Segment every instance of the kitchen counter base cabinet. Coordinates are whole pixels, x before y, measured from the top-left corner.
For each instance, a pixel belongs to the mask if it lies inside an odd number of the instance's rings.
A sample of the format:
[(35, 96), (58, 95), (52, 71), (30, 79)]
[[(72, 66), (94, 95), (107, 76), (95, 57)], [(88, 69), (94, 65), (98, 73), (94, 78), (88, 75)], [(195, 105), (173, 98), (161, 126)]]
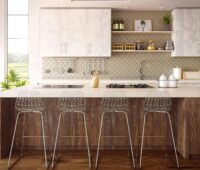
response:
[[(199, 145), (200, 141), (200, 98), (175, 98), (173, 101), (171, 115), (178, 152), (185, 158), (189, 158), (193, 156), (200, 156), (200, 149)], [(161, 114), (153, 114), (153, 113), (147, 116), (148, 122), (147, 120), (145, 135), (149, 136), (153, 135), (160, 136), (168, 136), (165, 138), (145, 138), (144, 143), (145, 149), (173, 149), (172, 140), (167, 137), (171, 135), (168, 126), (165, 115)], [(16, 116), (16, 112), (14, 109), (15, 98), (0, 98), (0, 157), (3, 158), (8, 156)], [(144, 98), (130, 98), (129, 103), (130, 105), (128, 115), (129, 117), (131, 134), (134, 148), (139, 150), (140, 143), (141, 129), (143, 120), (143, 110)], [(87, 98), (87, 104), (88, 104), (86, 117), (88, 124), (89, 142), (92, 150), (96, 150), (99, 131), (101, 114), (100, 106), (101, 98)], [(51, 151), (54, 143), (59, 113), (57, 109), (58, 98), (45, 98), (44, 100), (47, 105), (47, 121), (46, 132), (49, 137), (47, 140), (48, 148)], [(105, 116), (105, 123), (103, 126), (102, 134), (107, 135), (116, 135), (127, 134), (126, 120), (122, 117), (118, 117), (117, 114), (111, 114)], [(63, 120), (64, 122), (62, 126), (66, 135), (84, 135), (84, 126), (81, 115), (71, 114), (67, 114)], [(128, 138), (102, 138), (101, 149), (107, 150), (126, 149), (129, 147)], [(62, 144), (58, 144), (58, 149), (83, 150), (85, 149), (85, 140), (82, 138), (75, 138), (73, 139), (64, 140)], [(25, 133), (40, 135), (41, 133), (41, 127), (37, 123), (39, 120), (39, 115), (37, 118), (29, 116), (25, 125)], [(34, 139), (25, 139), (24, 144), (24, 149), (35, 149), (42, 150), (42, 139), (38, 138)], [(18, 150), (21, 146), (21, 141), (22, 131), (19, 127), (17, 131), (14, 149)], [(23, 122), (21, 118), (19, 122)]]

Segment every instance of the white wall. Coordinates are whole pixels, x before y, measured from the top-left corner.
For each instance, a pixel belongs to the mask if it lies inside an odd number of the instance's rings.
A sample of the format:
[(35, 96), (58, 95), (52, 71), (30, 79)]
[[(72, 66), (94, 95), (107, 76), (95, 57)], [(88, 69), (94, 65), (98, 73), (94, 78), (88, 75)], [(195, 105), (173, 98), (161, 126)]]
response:
[(6, 70), (7, 67), (5, 67), (7, 62), (6, 58), (7, 54), (7, 24), (6, 17), (7, 19), (7, 0), (0, 0), (0, 82), (3, 81), (5, 76)]

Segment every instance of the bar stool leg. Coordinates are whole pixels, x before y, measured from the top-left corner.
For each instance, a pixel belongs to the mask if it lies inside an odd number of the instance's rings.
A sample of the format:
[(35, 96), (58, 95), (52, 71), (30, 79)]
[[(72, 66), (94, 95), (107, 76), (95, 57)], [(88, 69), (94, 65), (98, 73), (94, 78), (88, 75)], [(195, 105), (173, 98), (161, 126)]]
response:
[(89, 165), (90, 169), (91, 167), (91, 158), (89, 144), (88, 137), (87, 126), (85, 114), (84, 112), (81, 112), (83, 116), (84, 120), (84, 124), (86, 136), (86, 141), (88, 153)]
[(48, 167), (47, 160), (46, 147), (45, 135), (44, 128), (44, 118), (42, 112), (39, 112), (41, 117), (42, 129), (43, 142), (44, 150), (45, 164), (46, 169)]
[[(20, 112), (17, 114), (17, 118), (16, 119), (14, 131), (12, 141), (10, 150), (8, 162), (8, 167), (9, 169), (12, 165), (10, 167), (10, 162), (12, 154), (13, 146), (15, 138), (17, 126), (18, 125), (18, 121), (19, 117), (22, 112)], [(14, 165), (20, 158), (19, 158), (12, 164)]]
[(97, 153), (96, 158), (96, 162), (95, 166), (97, 169), (98, 163), (99, 151), (101, 139), (102, 128), (104, 116), (105, 112), (104, 111), (101, 118), (100, 129), (98, 142)]
[(60, 123), (62, 114), (62, 111), (59, 116), (59, 118), (57, 128), (55, 141), (53, 153), (52, 163), (51, 167), (53, 168), (54, 166), (55, 154), (57, 145), (58, 135), (60, 127)]
[(171, 119), (169, 112), (165, 112), (167, 113), (170, 126), (171, 133), (172, 137), (173, 145), (175, 154), (177, 166), (178, 169), (179, 167), (179, 163), (177, 154), (175, 142), (174, 137), (173, 130), (172, 126)]
[(132, 142), (130, 130), (129, 122), (127, 112), (124, 112), (124, 113), (126, 117), (127, 124), (129, 139), (130, 146), (132, 158), (133, 167), (135, 168), (135, 162), (133, 152)]
[(144, 140), (145, 126), (146, 122), (146, 118), (147, 112), (145, 112), (144, 115), (143, 125), (142, 132), (142, 139), (141, 144), (140, 157), (139, 168), (141, 168), (142, 155)]
[(22, 141), (21, 152), (21, 156), (23, 156), (24, 142), (24, 138), (25, 128), (25, 124), (27, 115), (28, 114), (24, 113), (23, 124), (23, 128), (22, 137)]

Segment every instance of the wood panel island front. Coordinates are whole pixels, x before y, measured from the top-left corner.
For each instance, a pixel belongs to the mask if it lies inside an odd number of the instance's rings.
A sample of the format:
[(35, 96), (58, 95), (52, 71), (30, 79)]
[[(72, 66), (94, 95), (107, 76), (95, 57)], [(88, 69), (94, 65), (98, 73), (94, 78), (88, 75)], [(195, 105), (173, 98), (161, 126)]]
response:
[[(200, 156), (200, 149), (199, 145), (200, 141), (200, 88), (177, 88), (175, 89), (166, 89), (172, 98), (172, 108), (170, 113), (171, 115), (177, 148), (180, 155), (185, 158), (191, 158)], [(46, 129), (48, 149), (52, 150), (55, 139), (56, 129), (58, 121), (59, 112), (58, 111), (58, 100), (63, 89), (44, 89), (31, 86), (9, 90), (1, 93), (0, 96), (0, 158), (8, 157), (16, 117), (15, 102), (18, 92), (22, 90), (38, 90), (40, 93), (47, 107), (46, 125)], [(100, 124), (101, 112), (100, 106), (101, 98), (105, 96), (107, 89), (103, 86), (97, 89), (92, 89), (87, 85), (83, 88), (78, 90), (82, 91), (87, 102), (87, 107), (86, 116), (88, 128), (90, 148), (96, 151)], [(147, 93), (150, 89), (113, 89), (117, 91), (125, 91), (129, 101), (129, 109), (128, 114), (132, 139), (134, 148), (138, 151), (141, 141), (141, 130), (144, 112), (143, 113), (144, 99)], [(165, 138), (145, 138), (144, 143), (144, 149), (173, 149), (173, 144), (170, 135), (170, 130), (168, 122), (164, 114), (155, 114), (153, 113), (147, 117), (145, 136), (165, 136)], [(117, 114), (109, 114), (111, 115), (106, 115), (102, 133), (105, 135), (127, 135), (127, 131), (126, 120), (122, 117), (118, 117)], [(81, 115), (73, 114), (69, 114), (64, 117), (61, 127), (64, 133), (68, 135), (84, 135), (84, 126)], [(102, 149), (109, 150), (128, 150), (129, 145), (128, 138), (103, 138), (101, 143)], [(66, 139), (58, 143), (58, 148), (60, 149), (81, 150), (86, 149), (84, 138), (75, 138), (71, 139)], [(25, 124), (25, 134), (32, 135), (41, 135), (41, 129), (39, 116), (33, 116), (29, 115)], [(42, 139), (38, 138), (27, 138), (24, 142), (24, 149), (30, 150), (35, 149), (42, 150)], [(22, 127), (22, 123), (19, 124), (16, 135), (16, 139), (14, 144), (14, 148), (16, 151), (21, 148)], [(150, 90), (156, 91), (161, 90), (157, 88), (154, 88)], [(78, 89), (69, 89), (73, 91)]]

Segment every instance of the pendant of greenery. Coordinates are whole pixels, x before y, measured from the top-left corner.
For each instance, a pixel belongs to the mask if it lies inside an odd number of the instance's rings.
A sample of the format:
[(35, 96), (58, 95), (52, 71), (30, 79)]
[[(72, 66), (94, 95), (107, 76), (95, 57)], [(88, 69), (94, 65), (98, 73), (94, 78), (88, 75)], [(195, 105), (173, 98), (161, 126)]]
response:
[(1, 82), (1, 86), (2, 90), (6, 90), (11, 89), (17, 87), (23, 86), (26, 85), (27, 81), (26, 83), (26, 80), (20, 80), (20, 77), (18, 73), (15, 73), (17, 72), (13, 69), (10, 69), (10, 70), (7, 76), (6, 77), (4, 82)]

